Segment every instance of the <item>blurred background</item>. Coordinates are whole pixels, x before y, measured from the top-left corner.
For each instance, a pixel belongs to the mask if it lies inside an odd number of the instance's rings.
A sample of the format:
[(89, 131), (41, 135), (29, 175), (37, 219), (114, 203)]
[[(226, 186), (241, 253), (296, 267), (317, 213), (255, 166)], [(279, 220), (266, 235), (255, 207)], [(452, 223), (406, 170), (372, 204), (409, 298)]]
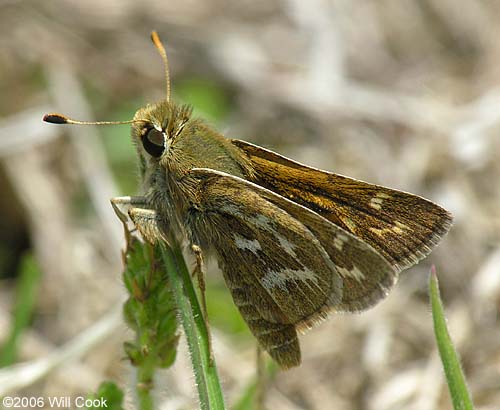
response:
[[(42, 123), (42, 114), (57, 111), (82, 120), (129, 120), (137, 108), (164, 97), (164, 77), (161, 61), (148, 36), (157, 29), (169, 52), (174, 99), (195, 105), (195, 114), (205, 117), (225, 135), (256, 143), (313, 166), (425, 196), (452, 211), (456, 220), (450, 233), (428, 259), (403, 274), (395, 290), (375, 308), (361, 315), (334, 316), (301, 338), (303, 366), (277, 375), (269, 384), (267, 406), (271, 409), (419, 410), (452, 408), (433, 336), (427, 289), (429, 266), (436, 264), (451, 333), (462, 356), (463, 365), (477, 409), (497, 409), (500, 404), (500, 87), (500, 2), (469, 0), (380, 0), (375, 2), (278, 0), (229, 2), (225, 0), (65, 1), (5, 0), (0, 3), (0, 335), (0, 393), (24, 396), (79, 395), (92, 391), (105, 379), (113, 379), (129, 393), (126, 400), (131, 409), (134, 375), (121, 346), (132, 335), (120, 318), (124, 292), (120, 251), (123, 245), (122, 228), (110, 208), (109, 197), (137, 193), (136, 152), (130, 141), (128, 126), (100, 127), (60, 127)], [(214, 334), (215, 353), (228, 405), (237, 402), (255, 372), (255, 343), (234, 307), (215, 262), (208, 265), (208, 308)], [(157, 397), (164, 410), (197, 408), (195, 387), (183, 338), (175, 366), (159, 375)]]

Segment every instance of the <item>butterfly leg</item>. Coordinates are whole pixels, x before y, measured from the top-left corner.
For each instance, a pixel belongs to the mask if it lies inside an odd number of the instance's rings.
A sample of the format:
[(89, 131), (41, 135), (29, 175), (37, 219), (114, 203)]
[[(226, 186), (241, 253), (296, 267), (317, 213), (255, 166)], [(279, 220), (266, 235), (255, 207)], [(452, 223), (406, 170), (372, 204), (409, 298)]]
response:
[(121, 215), (126, 218), (125, 214), (120, 210), (120, 206), (128, 207), (133, 206), (141, 208), (147, 208), (147, 202), (145, 196), (122, 196), (120, 197), (115, 197), (110, 200), (112, 206), (115, 212), (122, 221), (122, 217), (119, 216)]
[(196, 259), (196, 265), (193, 271), (192, 276), (197, 278), (198, 284), (200, 291), (201, 302), (202, 312), (207, 330), (209, 348), (210, 356), (210, 361), (213, 362), (213, 358), (212, 343), (211, 334), (209, 326), (206, 299), (206, 288), (204, 266), (202, 249), (197, 245), (193, 244), (191, 247)]
[(128, 207), (133, 205), (146, 207), (146, 200), (144, 197), (140, 196), (133, 197), (129, 196), (125, 196), (121, 197), (115, 197), (110, 200), (113, 209), (115, 213), (121, 222), (123, 226), (126, 243), (126, 247), (122, 254), (123, 261), (130, 248), (132, 238), (130, 234), (134, 231), (129, 229), (128, 222), (128, 218), (126, 213), (122, 212), (120, 206)]
[(153, 245), (158, 242), (161, 241), (168, 243), (167, 237), (165, 236), (164, 231), (160, 226), (160, 222), (157, 215), (156, 211), (154, 210), (143, 208), (129, 208), (128, 214), (136, 227), (145, 240)]
[(116, 197), (111, 199), (112, 206), (116, 214), (124, 226), (126, 238), (129, 242), (131, 232), (128, 228), (127, 222), (128, 220), (127, 215), (119, 207), (128, 207), (128, 215), (145, 240), (152, 244), (153, 244), (160, 240), (168, 242), (165, 234), (166, 230), (158, 217), (156, 211), (148, 208), (148, 204), (145, 197), (141, 196), (125, 196), (121, 197)]

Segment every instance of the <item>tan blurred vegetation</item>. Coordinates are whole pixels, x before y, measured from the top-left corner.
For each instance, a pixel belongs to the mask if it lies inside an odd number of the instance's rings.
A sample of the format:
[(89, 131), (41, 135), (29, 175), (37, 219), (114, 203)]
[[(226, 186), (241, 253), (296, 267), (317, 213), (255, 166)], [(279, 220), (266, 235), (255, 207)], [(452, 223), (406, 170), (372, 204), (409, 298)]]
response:
[[(267, 146), (297, 160), (346, 175), (416, 193), (440, 203), (455, 214), (455, 224), (447, 238), (430, 257), (403, 275), (397, 288), (382, 304), (362, 315), (335, 316), (302, 338), (303, 366), (277, 376), (268, 389), (268, 409), (422, 410), (451, 408), (433, 336), (427, 296), (428, 271), (431, 263), (436, 264), (450, 326), (478, 409), (497, 409), (500, 404), (500, 140), (498, 136), (500, 121), (500, 2), (482, 0), (260, 1), (189, 0), (185, 1), (1, 1), (0, 5), (0, 188), (2, 193), (0, 227), (0, 338), (7, 338), (12, 320), (17, 278), (31, 256), (42, 275), (31, 324), (18, 342), (20, 367), (0, 371), (0, 390), (26, 396), (75, 395), (93, 391), (103, 379), (115, 379), (130, 393), (134, 371), (123, 359), (122, 343), (129, 335), (118, 312), (124, 295), (120, 274), (121, 228), (107, 201), (116, 194), (134, 194), (137, 186), (134, 151), (127, 127), (56, 127), (40, 122), (44, 112), (59, 111), (79, 119), (119, 120), (131, 118), (136, 108), (163, 97), (164, 87), (161, 62), (149, 39), (150, 30), (157, 29), (168, 47), (175, 97), (192, 103), (225, 134)], [(209, 272), (209, 311), (214, 327), (216, 356), (229, 405), (237, 400), (254, 373), (254, 346), (232, 306), (214, 262)], [(185, 348), (182, 344), (175, 367), (158, 377), (158, 397), (166, 409), (196, 408), (194, 385)]]

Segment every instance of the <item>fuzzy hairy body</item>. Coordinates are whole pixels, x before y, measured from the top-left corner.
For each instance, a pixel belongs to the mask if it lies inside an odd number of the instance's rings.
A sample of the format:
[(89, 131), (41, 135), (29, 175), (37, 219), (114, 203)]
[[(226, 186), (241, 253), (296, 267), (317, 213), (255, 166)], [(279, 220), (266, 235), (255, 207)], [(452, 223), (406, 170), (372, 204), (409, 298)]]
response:
[(284, 368), (297, 366), (301, 360), (297, 331), (309, 328), (326, 317), (329, 312), (352, 312), (364, 310), (384, 298), (397, 280), (398, 272), (412, 265), (429, 253), (451, 226), (451, 216), (447, 211), (431, 202), (417, 196), (366, 183), (302, 165), (265, 149), (241, 141), (227, 139), (197, 119), (193, 119), (189, 107), (162, 101), (139, 110), (134, 117), (142, 120), (132, 125), (132, 137), (137, 146), (146, 201), (145, 208), (151, 211), (151, 217), (133, 220), (149, 240), (158, 240), (157, 232), (175, 232), (180, 238), (200, 247), (203, 251), (215, 254), (235, 303), (260, 345)]

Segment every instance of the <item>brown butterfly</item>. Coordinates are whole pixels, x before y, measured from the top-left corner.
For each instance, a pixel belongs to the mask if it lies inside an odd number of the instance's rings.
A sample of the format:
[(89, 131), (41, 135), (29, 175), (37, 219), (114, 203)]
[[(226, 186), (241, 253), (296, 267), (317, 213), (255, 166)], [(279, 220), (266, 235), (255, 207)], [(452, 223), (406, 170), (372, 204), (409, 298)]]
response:
[[(167, 56), (157, 34), (153, 31), (152, 38), (164, 60), (167, 83), (166, 99), (139, 109), (132, 120), (123, 122), (132, 124), (132, 139), (137, 148), (144, 196), (114, 198), (112, 203), (130, 205), (129, 215), (143, 236), (150, 242), (165, 240), (171, 232), (188, 241), (197, 253), (214, 253), (235, 303), (258, 342), (282, 368), (300, 365), (301, 355), (297, 332), (310, 328), (322, 320), (331, 312), (357, 312), (369, 308), (385, 297), (397, 280), (399, 272), (415, 264), (432, 250), (451, 227), (452, 215), (432, 202), (415, 195), (371, 184), (306, 166), (263, 148), (238, 140), (227, 139), (203, 121), (193, 117), (191, 107), (170, 102), (170, 86)], [(88, 124), (57, 114), (47, 114), (43, 120), (53, 123)]]

